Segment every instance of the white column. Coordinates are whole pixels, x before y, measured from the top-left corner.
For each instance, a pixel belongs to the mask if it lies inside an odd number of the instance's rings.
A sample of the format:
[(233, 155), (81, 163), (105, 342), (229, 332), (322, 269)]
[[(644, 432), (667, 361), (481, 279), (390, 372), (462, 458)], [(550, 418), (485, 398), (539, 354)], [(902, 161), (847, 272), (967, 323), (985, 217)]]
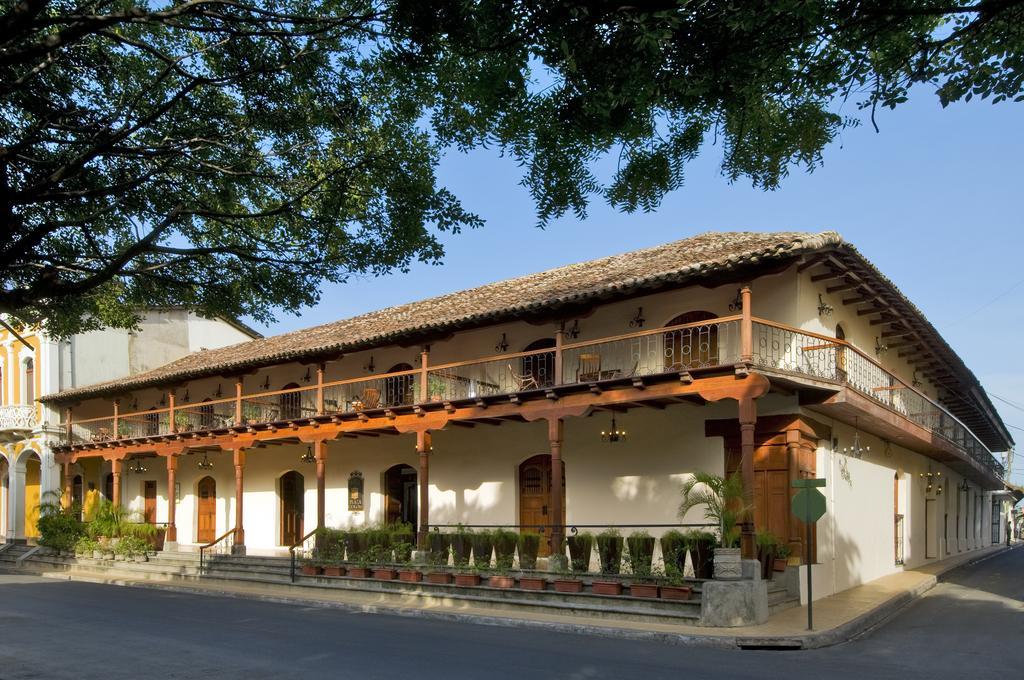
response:
[(8, 503), (7, 541), (10, 542), (25, 538), (25, 515), (24, 511), (25, 493), (25, 472), (24, 463), (19, 460), (19, 463), (10, 465), (9, 470)]

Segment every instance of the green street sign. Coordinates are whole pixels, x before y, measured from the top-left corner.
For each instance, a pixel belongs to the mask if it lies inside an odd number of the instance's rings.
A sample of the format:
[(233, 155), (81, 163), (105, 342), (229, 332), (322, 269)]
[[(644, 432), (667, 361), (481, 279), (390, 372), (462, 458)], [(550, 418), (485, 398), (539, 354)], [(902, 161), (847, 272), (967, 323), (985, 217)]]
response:
[(807, 524), (814, 523), (824, 515), (826, 511), (826, 498), (817, 488), (809, 487), (800, 489), (793, 497), (791, 504), (792, 512), (798, 519)]

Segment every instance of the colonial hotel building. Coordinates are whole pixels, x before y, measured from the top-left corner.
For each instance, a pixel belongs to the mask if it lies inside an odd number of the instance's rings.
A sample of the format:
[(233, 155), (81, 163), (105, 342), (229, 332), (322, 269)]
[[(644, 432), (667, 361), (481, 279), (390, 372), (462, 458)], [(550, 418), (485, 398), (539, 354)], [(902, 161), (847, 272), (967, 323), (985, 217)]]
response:
[[(656, 536), (677, 518), (681, 484), (693, 471), (739, 472), (753, 493), (755, 525), (785, 538), (799, 555), (805, 533), (789, 513), (793, 479), (824, 477), (829, 509), (815, 529), (816, 595), (826, 595), (895, 571), (989, 545), (1004, 536), (1003, 467), (995, 455), (1012, 447), (1011, 437), (973, 374), (916, 307), (876, 268), (834, 232), (819, 233), (710, 233), (674, 243), (513, 279), (278, 336), (202, 351), (130, 377), (61, 391), (43, 398), (64, 441), (56, 450), (66, 487), (79, 477), (166, 527), (167, 549), (230, 540), (237, 552), (280, 553), (320, 525), (338, 527), (407, 521), (423, 533), (438, 525), (546, 526), (556, 538), (573, 526), (648, 526)], [(608, 442), (612, 429), (625, 430), (626, 437)], [(703, 522), (699, 508), (683, 521)]]

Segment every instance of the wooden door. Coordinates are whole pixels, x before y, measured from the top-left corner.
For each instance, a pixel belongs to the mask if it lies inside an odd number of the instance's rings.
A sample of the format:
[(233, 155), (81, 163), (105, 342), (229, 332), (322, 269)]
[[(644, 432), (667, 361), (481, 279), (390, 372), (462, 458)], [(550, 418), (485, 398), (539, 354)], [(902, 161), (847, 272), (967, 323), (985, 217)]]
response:
[[(542, 454), (533, 457), (522, 463), (519, 470), (520, 518), (521, 531), (540, 532), (543, 536), (538, 555), (547, 556), (551, 551), (550, 539), (551, 529), (547, 526), (554, 523), (554, 518), (550, 513), (551, 475), (552, 469), (550, 455)], [(565, 476), (563, 463), (562, 488), (562, 511), (561, 524), (565, 524)]]
[(216, 483), (212, 477), (207, 476), (200, 480), (198, 486), (197, 533), (197, 542), (203, 544), (213, 542), (216, 538)]
[(155, 480), (148, 480), (144, 482), (144, 522), (151, 524), (156, 524), (157, 504), (157, 489)]
[(281, 513), (281, 545), (291, 546), (299, 542), (304, 534), (304, 480), (302, 475), (295, 471), (289, 471), (282, 476), (280, 481)]

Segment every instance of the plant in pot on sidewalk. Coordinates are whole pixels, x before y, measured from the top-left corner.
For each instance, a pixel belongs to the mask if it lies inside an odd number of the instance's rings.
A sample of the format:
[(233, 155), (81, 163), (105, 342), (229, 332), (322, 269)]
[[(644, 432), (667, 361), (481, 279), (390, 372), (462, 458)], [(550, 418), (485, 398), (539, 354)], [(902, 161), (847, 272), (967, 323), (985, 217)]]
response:
[(118, 543), (115, 549), (116, 553), (121, 556), (124, 561), (145, 562), (148, 560), (147, 554), (149, 549), (149, 545), (147, 541), (136, 536), (124, 536)]
[(688, 535), (676, 530), (669, 530), (660, 537), (659, 542), (661, 549), (662, 559), (666, 573), (670, 572), (670, 569), (675, 570), (680, 574), (684, 573), (687, 552), (690, 546), (690, 541)]
[(415, 567), (412, 562), (413, 543), (402, 542), (395, 545), (395, 553), (399, 564), (398, 575), (399, 581), (417, 583), (423, 580), (423, 572)]
[(508, 571), (512, 569), (515, 557), (516, 549), (519, 535), (513, 531), (505, 529), (496, 529), (492, 535), (495, 555), (496, 569), (501, 570)]
[(450, 551), (450, 538), (448, 534), (443, 534), (435, 531), (427, 535), (428, 561), (432, 569), (427, 575), (428, 582), (435, 584), (450, 584), (452, 580), (452, 574), (444, 569), (448, 566)]
[(757, 549), (757, 558), (761, 567), (761, 576), (762, 580), (766, 580), (770, 579), (774, 564), (779, 542), (778, 538), (770, 532), (764, 531), (755, 533), (755, 538)]
[(786, 543), (779, 543), (776, 547), (775, 557), (773, 561), (773, 572), (782, 574), (786, 571), (791, 553), (792, 552), (790, 546)]
[[(603, 577), (620, 575), (621, 570), (623, 543), (623, 539), (618, 531), (612, 527), (603, 531), (596, 536), (596, 543), (600, 566), (600, 572)], [(622, 591), (622, 582), (616, 579), (601, 578), (593, 580), (592, 589), (595, 594), (610, 595), (620, 595)]]
[(415, 546), (416, 537), (411, 525), (403, 523), (389, 526), (391, 534), (391, 544), (395, 553), (395, 561), (400, 564), (411, 563), (412, 552)]
[(522, 573), (520, 577), (520, 587), (529, 590), (545, 590), (547, 586), (547, 580), (544, 576), (530, 572), (536, 571), (537, 560), (542, 538), (540, 534), (533, 532), (525, 531), (517, 535), (517, 547), (519, 558), (519, 566)]
[[(556, 576), (553, 581), (554, 591), (562, 593), (577, 593), (582, 592), (584, 583), (579, 577), (580, 573), (574, 569), (571, 562), (568, 569), (564, 567), (556, 568), (555, 572)], [(564, 553), (565, 547), (561, 546), (561, 553)], [(581, 562), (578, 566), (582, 566)]]
[(738, 525), (740, 519), (751, 509), (744, 504), (742, 481), (739, 473), (727, 477), (698, 471), (683, 485), (679, 516), (684, 517), (689, 510), (700, 505), (705, 506), (705, 518), (719, 528), (719, 543), (715, 550), (713, 558), (714, 570), (714, 579), (737, 580), (742, 578), (742, 566), (739, 546), (740, 532)]
[(570, 559), (570, 568), (575, 573), (583, 574), (589, 571), (594, 542), (594, 536), (588, 532), (584, 532), (579, 534), (567, 536), (566, 541), (568, 547)]
[(482, 531), (471, 535), (473, 563), (476, 568), (482, 570), (488, 570), (491, 566), (492, 555), (494, 547), (493, 542), (493, 534), (489, 531)]
[(630, 595), (635, 597), (654, 598), (658, 596), (658, 584), (651, 580), (653, 576), (653, 556), (655, 541), (646, 531), (634, 531), (626, 540), (629, 567), (633, 578), (630, 583)]
[(686, 584), (683, 572), (674, 561), (665, 561), (665, 574), (661, 579), (661, 585), (659, 589), (661, 599), (683, 601), (689, 600), (692, 594), (692, 588)]
[(453, 565), (457, 568), (465, 568), (469, 564), (472, 551), (472, 530), (468, 528), (464, 527), (460, 524), (453, 533), (449, 534), (449, 541), (452, 549)]

